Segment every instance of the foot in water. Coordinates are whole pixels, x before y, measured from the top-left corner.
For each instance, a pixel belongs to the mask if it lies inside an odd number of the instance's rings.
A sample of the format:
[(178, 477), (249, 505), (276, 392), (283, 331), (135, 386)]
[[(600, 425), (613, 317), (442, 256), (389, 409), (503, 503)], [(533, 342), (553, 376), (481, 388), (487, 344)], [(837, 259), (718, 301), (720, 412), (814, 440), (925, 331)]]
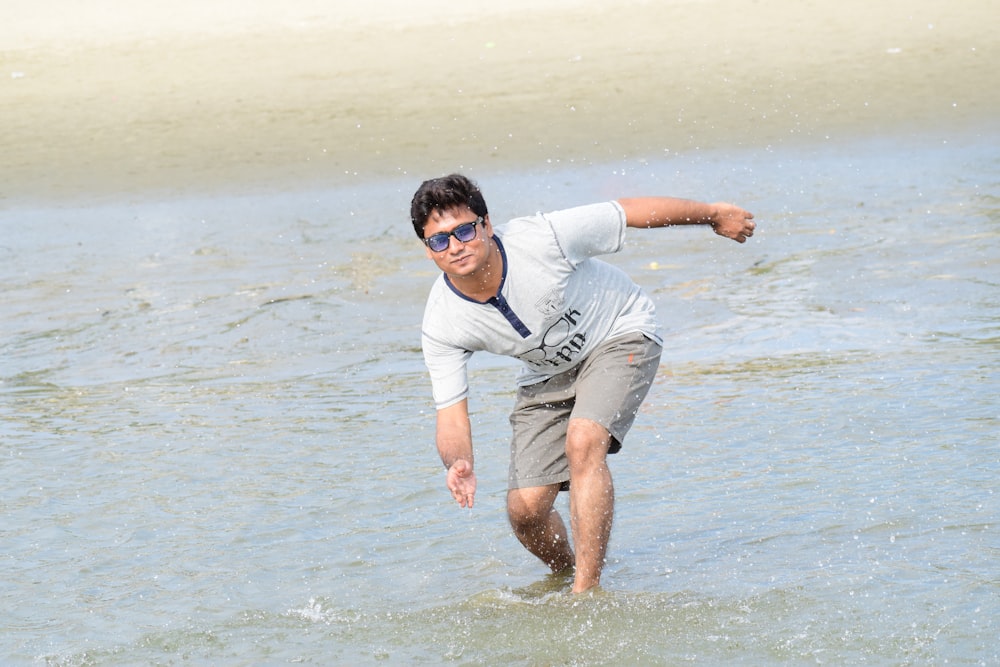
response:
[(528, 599), (535, 599), (545, 597), (557, 593), (569, 592), (573, 584), (575, 571), (573, 565), (557, 572), (546, 575), (544, 579), (524, 587), (516, 589), (513, 592), (520, 597)]

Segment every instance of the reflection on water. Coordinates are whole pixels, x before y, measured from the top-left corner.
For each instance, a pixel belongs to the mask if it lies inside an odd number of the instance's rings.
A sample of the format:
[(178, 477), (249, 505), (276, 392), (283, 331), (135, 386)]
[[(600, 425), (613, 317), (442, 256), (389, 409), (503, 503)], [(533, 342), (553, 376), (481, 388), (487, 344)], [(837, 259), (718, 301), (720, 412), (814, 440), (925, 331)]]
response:
[(500, 359), (475, 358), (473, 404), (482, 492), (472, 513), (452, 507), (433, 448), (432, 408), (418, 347), (422, 301), (434, 274), (404, 217), (414, 182), (378, 183), (353, 190), (0, 212), (3, 366), (0, 375), (6, 619), (0, 651), (21, 663), (130, 664), (192, 659), (222, 664), (254, 662), (533, 664), (672, 664), (680, 662), (995, 663), (998, 618), (997, 383), (1000, 262), (1000, 163), (987, 150), (965, 145), (899, 150), (698, 156), (628, 170), (594, 167), (560, 173), (479, 175), (495, 218), (608, 197), (654, 192), (738, 200), (757, 214), (761, 232), (744, 248), (690, 228), (637, 234), (615, 259), (654, 294), (669, 338), (660, 377), (623, 452), (612, 458), (620, 502), (604, 591), (592, 598), (574, 599), (515, 543), (502, 513), (512, 364)]

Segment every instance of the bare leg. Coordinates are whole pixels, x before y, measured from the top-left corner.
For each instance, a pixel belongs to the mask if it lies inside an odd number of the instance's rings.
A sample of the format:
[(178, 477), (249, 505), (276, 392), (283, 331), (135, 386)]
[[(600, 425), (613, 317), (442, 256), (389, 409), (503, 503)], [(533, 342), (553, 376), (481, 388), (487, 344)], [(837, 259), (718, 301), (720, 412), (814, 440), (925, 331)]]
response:
[(606, 457), (611, 437), (607, 430), (595, 422), (585, 419), (574, 419), (569, 422), (566, 446), (571, 478), (570, 495), (570, 511), (574, 542), (576, 546), (575, 555), (576, 568), (573, 592), (578, 593), (596, 587), (599, 583), (606, 556), (613, 521), (614, 503), (614, 488)]
[(508, 515), (515, 534), (526, 548), (550, 567), (553, 572), (559, 572), (573, 565), (574, 559), (565, 525), (559, 513), (553, 508), (559, 489), (559, 484), (549, 486), (512, 489), (508, 492)]

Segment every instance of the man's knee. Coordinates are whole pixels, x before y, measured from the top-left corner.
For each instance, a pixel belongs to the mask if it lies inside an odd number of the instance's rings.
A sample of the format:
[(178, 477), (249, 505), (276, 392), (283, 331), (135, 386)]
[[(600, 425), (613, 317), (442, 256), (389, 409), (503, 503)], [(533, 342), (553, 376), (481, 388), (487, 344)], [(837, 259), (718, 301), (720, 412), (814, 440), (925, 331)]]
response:
[(507, 505), (508, 517), (511, 524), (515, 529), (529, 529), (533, 526), (546, 523), (553, 508), (555, 498), (558, 492), (558, 484), (551, 487), (534, 487), (526, 489), (512, 489), (508, 492)]
[(612, 438), (609, 432), (603, 426), (591, 420), (582, 418), (571, 419), (568, 427), (566, 443), (566, 455), (571, 469), (578, 467), (589, 467), (604, 464)]

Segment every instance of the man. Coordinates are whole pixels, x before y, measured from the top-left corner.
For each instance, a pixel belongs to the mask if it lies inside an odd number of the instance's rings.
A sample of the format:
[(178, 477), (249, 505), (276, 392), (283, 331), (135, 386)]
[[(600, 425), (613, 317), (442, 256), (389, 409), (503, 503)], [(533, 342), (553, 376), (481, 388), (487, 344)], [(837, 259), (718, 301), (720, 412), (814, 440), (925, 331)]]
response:
[[(467, 361), (474, 351), (484, 350), (521, 359), (517, 400), (510, 418), (513, 431), (506, 506), (512, 528), (523, 545), (556, 573), (575, 566), (572, 592), (579, 593), (599, 585), (612, 525), (615, 492), (605, 456), (618, 451), (658, 368), (662, 342), (650, 298), (622, 271), (593, 257), (622, 249), (626, 227), (648, 228), (690, 224), (710, 225), (717, 234), (743, 243), (756, 229), (750, 212), (726, 203), (710, 204), (664, 197), (630, 198), (513, 220), (503, 227), (493, 228), (484, 198), (476, 184), (460, 174), (423, 182), (411, 201), (411, 221), (430, 258), (443, 273), (431, 288), (422, 325), (422, 345), (437, 410), (436, 445), (447, 472), (446, 485), (461, 507), (472, 507), (476, 488), (471, 428), (468, 408)], [(558, 492), (569, 489), (572, 547), (562, 518), (553, 506)]]

